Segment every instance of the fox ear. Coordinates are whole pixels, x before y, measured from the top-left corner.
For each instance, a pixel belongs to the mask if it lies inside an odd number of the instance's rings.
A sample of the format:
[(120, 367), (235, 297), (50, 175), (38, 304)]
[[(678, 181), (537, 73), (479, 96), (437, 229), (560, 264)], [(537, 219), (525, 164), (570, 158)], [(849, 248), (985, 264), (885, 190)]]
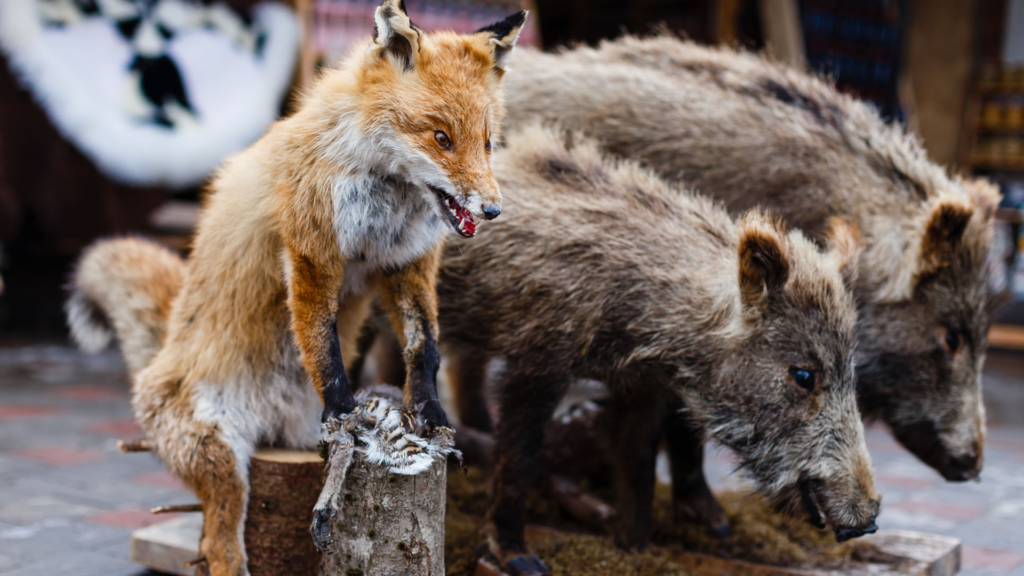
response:
[(473, 34), (486, 34), (493, 51), (495, 68), (504, 71), (506, 67), (507, 61), (515, 46), (517, 40), (527, 18), (528, 12), (524, 10), (511, 15), (500, 21), (478, 30)]
[(763, 217), (748, 217), (741, 232), (738, 250), (738, 278), (741, 297), (745, 305), (754, 308), (761, 308), (772, 295), (782, 289), (788, 279), (790, 265), (783, 246), (783, 233), (767, 219)]
[(948, 200), (943, 200), (932, 210), (922, 238), (916, 271), (918, 277), (931, 273), (949, 264), (954, 251), (962, 238), (965, 230), (973, 214), (973, 208), (959, 202)]
[(375, 43), (383, 50), (382, 55), (390, 58), (403, 70), (408, 71), (414, 67), (415, 54), (419, 53), (421, 32), (419, 28), (413, 25), (407, 14), (405, 6), (405, 0), (385, 0), (383, 4), (376, 9), (374, 37)]
[(834, 217), (829, 219), (826, 234), (826, 243), (828, 250), (828, 257), (837, 267), (847, 287), (851, 288), (856, 284), (859, 261), (862, 251), (862, 247), (860, 235), (857, 226)]

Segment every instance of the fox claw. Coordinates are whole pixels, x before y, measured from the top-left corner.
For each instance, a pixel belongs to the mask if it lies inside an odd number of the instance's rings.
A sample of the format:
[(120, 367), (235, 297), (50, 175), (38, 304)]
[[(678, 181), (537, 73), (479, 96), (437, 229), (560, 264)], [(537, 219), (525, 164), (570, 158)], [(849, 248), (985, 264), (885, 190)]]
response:
[(445, 412), (437, 399), (425, 401), (419, 408), (420, 417), (423, 421), (428, 429), (433, 429), (439, 427), (449, 427), (449, 423)]
[(337, 510), (330, 508), (314, 509), (314, 516), (310, 531), (315, 545), (320, 552), (326, 555), (331, 555), (330, 546), (333, 542), (331, 534), (330, 520), (337, 516)]

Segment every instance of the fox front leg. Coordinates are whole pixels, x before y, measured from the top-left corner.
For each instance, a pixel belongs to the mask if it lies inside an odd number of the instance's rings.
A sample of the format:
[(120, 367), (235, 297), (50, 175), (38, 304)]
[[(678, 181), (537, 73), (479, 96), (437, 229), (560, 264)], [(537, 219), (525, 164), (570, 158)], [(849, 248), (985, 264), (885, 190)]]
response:
[(318, 260), (299, 252), (290, 250), (289, 306), (292, 313), (292, 328), (301, 353), (303, 363), (324, 403), (322, 421), (351, 412), (355, 407), (354, 394), (346, 373), (341, 355), (337, 324), (338, 296), (343, 280), (343, 262), (336, 258)]
[(441, 252), (440, 245), (408, 265), (385, 275), (382, 288), (381, 301), (389, 313), (403, 349), (403, 356), (406, 367), (405, 402), (407, 406), (420, 406), (420, 417), (430, 426), (448, 426), (448, 419), (438, 399), (436, 380), (440, 359), (437, 341), (438, 335), (436, 281)]

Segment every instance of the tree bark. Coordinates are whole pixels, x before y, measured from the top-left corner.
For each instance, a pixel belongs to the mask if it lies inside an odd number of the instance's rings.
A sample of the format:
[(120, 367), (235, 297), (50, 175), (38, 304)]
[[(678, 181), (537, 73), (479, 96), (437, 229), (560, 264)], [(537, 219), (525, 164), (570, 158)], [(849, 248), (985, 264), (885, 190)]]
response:
[(442, 458), (436, 460), (429, 469), (417, 475), (390, 474), (385, 467), (367, 462), (361, 452), (356, 452), (343, 486), (343, 508), (331, 521), (333, 540), (331, 554), (323, 556), (323, 576), (444, 576), (444, 533), (446, 481), (446, 461)]
[[(249, 471), (250, 491), (244, 534), (250, 576), (317, 576), (321, 555), (316, 549), (309, 532), (314, 507), (323, 484), (322, 472), (323, 460), (316, 452), (265, 449), (257, 452), (252, 458)], [(196, 576), (206, 576), (209, 571), (204, 561), (196, 566)]]

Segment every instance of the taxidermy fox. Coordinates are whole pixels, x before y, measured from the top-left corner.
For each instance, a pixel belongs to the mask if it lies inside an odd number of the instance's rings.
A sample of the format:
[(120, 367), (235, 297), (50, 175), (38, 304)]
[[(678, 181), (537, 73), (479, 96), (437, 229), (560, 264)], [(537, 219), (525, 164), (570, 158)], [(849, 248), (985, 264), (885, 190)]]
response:
[(479, 221), (499, 216), (501, 196), (490, 166), (491, 143), (497, 139), (504, 114), (501, 85), (505, 64), (526, 18), (524, 11), (468, 36), (445, 32), (426, 35), (409, 21), (402, 0), (386, 0), (375, 12), (375, 37), (356, 47), (337, 69), (323, 73), (292, 117), (279, 121), (253, 146), (229, 159), (214, 179), (188, 264), (153, 244), (133, 239), (104, 241), (91, 248), (77, 265), (68, 312), (72, 334), (85, 349), (100, 349), (116, 334), (133, 378), (133, 409), (161, 460), (199, 496), (205, 513), (201, 549), (214, 576), (248, 574), (242, 532), (247, 501), (249, 457), (259, 443), (308, 449), (318, 442), (318, 414), (325, 418), (349, 412), (355, 404), (342, 359), (350, 354), (373, 297), (380, 297), (402, 342), (407, 369), (406, 404), (417, 406), (429, 426), (448, 425), (434, 386), (438, 366), (436, 276), (446, 227), (463, 237), (474, 236)]

